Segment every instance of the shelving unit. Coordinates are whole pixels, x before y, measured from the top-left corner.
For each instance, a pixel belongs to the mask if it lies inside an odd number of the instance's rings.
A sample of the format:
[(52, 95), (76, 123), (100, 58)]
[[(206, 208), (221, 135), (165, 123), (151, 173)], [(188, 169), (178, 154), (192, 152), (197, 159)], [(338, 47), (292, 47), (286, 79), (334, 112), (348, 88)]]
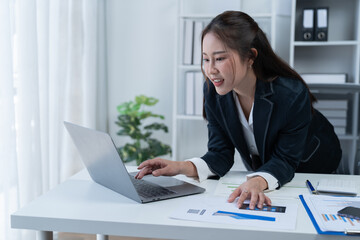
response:
[[(291, 7), (291, 1), (285, 0), (276, 0), (272, 1), (266, 0), (230, 0), (226, 1), (210, 0), (178, 0), (178, 18), (176, 44), (177, 48), (175, 65), (173, 97), (173, 139), (172, 143), (173, 155), (173, 160), (182, 160), (194, 157), (200, 157), (207, 152), (207, 130), (206, 123), (200, 115), (186, 115), (185, 106), (186, 108), (185, 99), (186, 93), (185, 78), (186, 72), (197, 72), (202, 70), (200, 64), (184, 64), (184, 22), (189, 20), (196, 21), (201, 21), (205, 24), (210, 22), (212, 18), (226, 10), (237, 10), (245, 12), (254, 18), (262, 29), (266, 34), (275, 52), (286, 61), (289, 61), (289, 55)], [(242, 168), (242, 164), (237, 153), (235, 159), (235, 168)], [(200, 36), (195, 36), (195, 40), (200, 41)]]
[[(346, 83), (340, 84), (327, 84), (326, 82), (317, 84), (309, 84), (311, 90), (320, 101), (329, 99), (342, 100), (346, 100), (348, 104), (346, 122), (346, 133), (338, 135), (343, 149), (343, 158), (338, 170), (339, 173), (348, 173), (353, 174), (356, 170), (357, 166), (356, 155), (359, 136), (359, 119), (360, 63), (360, 0), (348, 0), (344, 1), (330, 0), (292, 0), (292, 7), (290, 49), (290, 65), (299, 73), (331, 74), (344, 73), (348, 76)], [(302, 41), (302, 12), (304, 8), (317, 8), (320, 7), (329, 7), (328, 20), (328, 40), (323, 42), (317, 41)]]

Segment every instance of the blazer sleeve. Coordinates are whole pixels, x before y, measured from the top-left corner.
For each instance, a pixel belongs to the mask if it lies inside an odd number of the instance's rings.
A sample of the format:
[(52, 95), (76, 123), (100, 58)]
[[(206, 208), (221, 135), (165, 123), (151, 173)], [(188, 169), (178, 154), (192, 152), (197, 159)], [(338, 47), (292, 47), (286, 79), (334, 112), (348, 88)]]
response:
[(294, 99), (285, 110), (286, 112), (286, 117), (284, 126), (280, 130), (272, 148), (272, 151), (269, 160), (257, 170), (271, 173), (279, 182), (279, 187), (290, 181), (294, 176), (295, 171), (299, 164), (301, 159), (302, 159), (312, 115), (311, 110), (311, 104), (307, 89), (305, 87)]
[(223, 176), (230, 170), (234, 163), (234, 153), (235, 149), (233, 144), (225, 132), (222, 126), (220, 117), (221, 113), (217, 111), (216, 102), (216, 96), (214, 92), (213, 92), (204, 85), (204, 105), (206, 116), (208, 123), (207, 125), (208, 129), (208, 151), (205, 155), (201, 157), (207, 164), (212, 172), (217, 175), (221, 177)]

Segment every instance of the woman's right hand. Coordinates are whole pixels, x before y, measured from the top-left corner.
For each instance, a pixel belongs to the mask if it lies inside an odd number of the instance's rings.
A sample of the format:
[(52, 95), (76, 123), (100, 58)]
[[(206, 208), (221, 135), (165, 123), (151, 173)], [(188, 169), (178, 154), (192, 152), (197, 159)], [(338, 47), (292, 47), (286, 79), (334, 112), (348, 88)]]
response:
[(146, 175), (151, 174), (154, 176), (173, 176), (179, 174), (183, 174), (189, 177), (196, 177), (197, 173), (196, 168), (192, 162), (186, 161), (173, 161), (160, 158), (156, 158), (154, 159), (146, 160), (137, 167), (140, 171), (136, 174), (135, 178), (137, 179), (141, 179)]

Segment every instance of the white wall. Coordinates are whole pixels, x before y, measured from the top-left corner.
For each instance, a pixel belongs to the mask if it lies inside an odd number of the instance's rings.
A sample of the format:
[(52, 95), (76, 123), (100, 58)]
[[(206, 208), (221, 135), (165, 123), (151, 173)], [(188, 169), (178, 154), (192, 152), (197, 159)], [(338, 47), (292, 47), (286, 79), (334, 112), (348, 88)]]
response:
[(125, 143), (125, 138), (115, 135), (119, 129), (115, 123), (117, 116), (116, 106), (125, 101), (133, 100), (136, 95), (143, 94), (158, 98), (159, 102), (155, 107), (151, 108), (155, 113), (164, 115), (165, 119), (164, 123), (169, 127), (169, 134), (160, 133), (155, 136), (160, 140), (171, 145), (172, 110), (172, 98), (173, 76), (175, 56), (175, 43), (177, 12), (177, 0), (136, 0), (132, 1), (124, 0), (106, 0), (107, 24), (107, 54), (109, 94), (108, 96), (109, 106), (109, 114), (108, 118), (109, 124), (109, 132), (114, 139), (116, 145), (120, 146)]

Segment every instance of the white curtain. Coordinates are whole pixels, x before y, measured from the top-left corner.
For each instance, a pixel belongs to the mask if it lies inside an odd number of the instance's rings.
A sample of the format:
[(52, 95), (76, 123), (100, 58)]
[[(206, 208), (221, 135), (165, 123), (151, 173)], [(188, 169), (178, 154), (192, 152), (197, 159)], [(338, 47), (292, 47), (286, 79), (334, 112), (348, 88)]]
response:
[(0, 239), (35, 239), (35, 232), (10, 229), (10, 214), (30, 201), (53, 187), (83, 167), (63, 124), (64, 120), (101, 130), (107, 130), (107, 92), (105, 68), (105, 30), (104, 0), (0, 0), (0, 191)]

